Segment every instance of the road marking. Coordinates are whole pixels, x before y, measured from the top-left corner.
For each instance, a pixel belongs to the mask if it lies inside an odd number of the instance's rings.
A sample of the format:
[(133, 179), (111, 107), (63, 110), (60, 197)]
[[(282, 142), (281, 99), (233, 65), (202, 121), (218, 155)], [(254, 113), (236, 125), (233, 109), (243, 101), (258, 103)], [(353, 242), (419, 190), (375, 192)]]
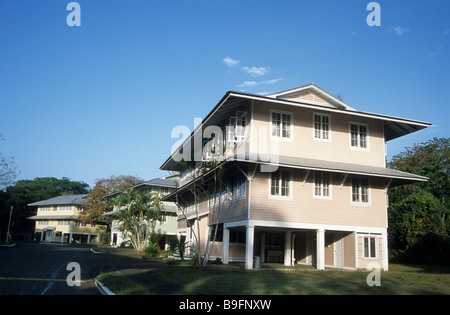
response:
[[(57, 279), (39, 278), (28, 278), (10, 277), (0, 277), (0, 282), (1, 280), (10, 281), (29, 281), (48, 282), (66, 282), (66, 279)], [(86, 283), (88, 281), (82, 280), (71, 280), (74, 282)]]

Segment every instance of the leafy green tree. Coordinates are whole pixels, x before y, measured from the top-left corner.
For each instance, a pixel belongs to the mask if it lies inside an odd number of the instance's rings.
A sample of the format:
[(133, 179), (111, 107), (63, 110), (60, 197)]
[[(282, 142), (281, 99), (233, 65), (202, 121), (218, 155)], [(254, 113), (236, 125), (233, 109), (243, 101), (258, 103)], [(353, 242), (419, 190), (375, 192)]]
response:
[(81, 220), (86, 223), (89, 222), (100, 222), (110, 224), (110, 218), (102, 216), (102, 214), (108, 211), (109, 206), (105, 199), (106, 196), (116, 193), (142, 183), (144, 181), (136, 176), (123, 175), (113, 176), (106, 178), (98, 179), (87, 197), (88, 203), (81, 216)]
[(425, 183), (421, 183), (404, 186), (400, 188), (391, 190), (391, 201), (395, 201), (404, 197), (420, 188), (428, 191), (441, 201), (443, 207), (448, 207), (450, 190), (450, 169), (449, 165), (450, 155), (450, 138), (434, 138), (422, 144), (417, 144), (412, 147), (406, 147), (404, 152), (394, 156), (388, 164), (388, 167), (395, 169), (428, 177), (430, 179)]
[[(449, 166), (450, 148), (450, 138), (435, 138), (424, 143), (405, 148), (405, 151), (393, 157), (392, 161), (388, 163), (388, 167), (424, 176), (429, 178), (428, 182), (419, 183), (391, 188), (389, 192), (389, 238), (390, 248), (400, 250), (408, 260), (413, 262), (442, 263), (444, 257), (450, 257), (450, 240), (449, 236), (450, 224), (449, 220), (450, 208), (449, 198), (450, 186), (450, 170)], [(438, 248), (433, 252), (427, 252), (434, 246)]]
[(419, 190), (411, 194), (399, 202), (392, 204), (390, 208), (392, 228), (396, 228), (398, 241), (404, 247), (408, 247), (412, 246), (422, 238), (425, 234), (432, 233), (442, 235), (447, 232), (445, 223), (442, 219), (442, 215), (445, 211), (439, 200), (430, 193), (424, 190)]
[(121, 222), (120, 228), (123, 232), (124, 236), (128, 237), (133, 247), (138, 251), (143, 251), (149, 244), (153, 236), (158, 233), (155, 229), (157, 221), (163, 221), (163, 206), (158, 192), (147, 193), (142, 193), (135, 189), (131, 188), (121, 193), (113, 199), (112, 204), (119, 210), (115, 218)]
[(9, 218), (9, 210), (11, 205), (14, 206), (12, 220), (14, 223), (14, 229), (27, 228), (33, 228), (34, 222), (27, 219), (27, 217), (35, 215), (36, 208), (26, 206), (30, 203), (48, 199), (62, 195), (88, 194), (89, 190), (89, 185), (83, 182), (73, 181), (66, 177), (59, 179), (51, 177), (45, 177), (43, 178), (36, 178), (32, 180), (19, 180), (14, 185), (6, 187), (6, 191), (1, 194), (0, 199), (0, 230), (4, 231), (8, 223), (7, 217)]

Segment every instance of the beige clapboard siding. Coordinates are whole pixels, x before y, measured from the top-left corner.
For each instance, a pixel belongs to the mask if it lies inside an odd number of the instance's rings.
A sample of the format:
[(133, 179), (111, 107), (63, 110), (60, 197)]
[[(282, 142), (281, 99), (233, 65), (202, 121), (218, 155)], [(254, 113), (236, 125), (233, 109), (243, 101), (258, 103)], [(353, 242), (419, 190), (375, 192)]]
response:
[(298, 91), (300, 92), (293, 93), (286, 97), (284, 97), (290, 99), (294, 100), (298, 100), (301, 101), (301, 100), (312, 101), (318, 103), (319, 103), (330, 106), (328, 102), (323, 99), (310, 91)]
[[(385, 166), (384, 144), (383, 127), (381, 121), (362, 117), (354, 117), (339, 113), (331, 113), (322, 111), (322, 113), (330, 115), (331, 125), (331, 142), (318, 141), (313, 139), (313, 113), (321, 113), (321, 110), (316, 110), (280, 104), (278, 105), (260, 101), (254, 101), (253, 110), (253, 119), (251, 139), (251, 151), (255, 153), (265, 153), (341, 162), (383, 167)], [(271, 114), (271, 110), (279, 110), (293, 113), (293, 132), (292, 141), (288, 140), (274, 140), (270, 138), (271, 127), (270, 120)], [(355, 150), (350, 148), (350, 139), (349, 122), (354, 122), (365, 123), (369, 125), (369, 151)]]
[(349, 268), (356, 268), (355, 244), (355, 233), (349, 233), (344, 236), (343, 241), (343, 249), (344, 253), (343, 257), (344, 259), (343, 266)]
[(365, 258), (364, 255), (364, 236), (366, 236), (367, 235), (358, 234), (357, 237), (358, 248), (357, 252), (358, 268), (361, 269), (367, 269), (368, 265), (371, 263), (377, 263), (382, 269), (383, 263), (383, 238), (379, 236), (377, 238), (377, 258)]
[[(222, 206), (220, 214), (219, 223), (223, 223), (230, 222), (245, 220), (247, 219), (247, 214), (248, 204), (247, 197), (238, 200), (229, 200)], [(248, 189), (246, 189), (246, 196), (247, 194)], [(246, 184), (246, 188), (249, 186)]]
[(312, 171), (304, 185), (302, 181), (303, 177), (303, 170), (293, 170), (293, 188), (291, 200), (281, 200), (269, 198), (269, 177), (268, 173), (257, 173), (252, 183), (252, 194), (250, 215), (251, 219), (286, 222), (296, 222), (314, 224), (359, 226), (374, 227), (387, 227), (384, 180), (374, 178), (370, 179), (371, 187), (371, 202), (370, 206), (359, 206), (351, 204), (351, 181), (349, 176), (341, 190), (340, 185), (341, 174), (332, 174), (332, 200), (326, 200), (313, 198), (313, 176)]

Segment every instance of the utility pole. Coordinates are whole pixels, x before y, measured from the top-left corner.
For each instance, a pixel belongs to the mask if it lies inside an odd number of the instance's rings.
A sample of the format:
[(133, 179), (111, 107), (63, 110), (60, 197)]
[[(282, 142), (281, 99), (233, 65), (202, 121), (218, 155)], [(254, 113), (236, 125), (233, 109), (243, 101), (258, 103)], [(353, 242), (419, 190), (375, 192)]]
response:
[(9, 235), (11, 220), (13, 208), (13, 205), (11, 205), (10, 208), (10, 214), (7, 233), (6, 239), (6, 243), (8, 243), (9, 239)]

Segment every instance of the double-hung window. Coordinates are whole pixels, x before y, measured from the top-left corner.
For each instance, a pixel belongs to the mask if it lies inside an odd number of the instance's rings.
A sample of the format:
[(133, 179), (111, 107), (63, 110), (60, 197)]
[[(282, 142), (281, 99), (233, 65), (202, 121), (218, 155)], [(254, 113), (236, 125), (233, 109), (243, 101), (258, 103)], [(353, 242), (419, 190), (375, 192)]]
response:
[(351, 192), (352, 190), (352, 203), (357, 204), (365, 205), (369, 205), (370, 203), (370, 193), (369, 180), (366, 178), (362, 178), (356, 177), (351, 180), (352, 187)]
[(227, 191), (228, 190), (224, 189), (219, 192), (211, 194), (209, 200), (209, 208), (212, 208), (217, 207), (224, 204), (227, 198)]
[(314, 197), (317, 198), (331, 199), (331, 184), (330, 173), (324, 172), (316, 172), (314, 175)]
[(290, 198), (291, 196), (292, 172), (288, 170), (277, 170), (277, 171), (270, 173), (270, 196), (275, 197), (286, 198)]
[(372, 236), (367, 236), (365, 237), (364, 238), (364, 257), (367, 258), (377, 258), (377, 248), (376, 244), (377, 238)]
[(276, 111), (272, 110), (271, 113), (271, 135), (273, 138), (286, 139), (292, 139), (293, 118), (293, 114), (288, 112)]
[(356, 149), (361, 149), (368, 150), (369, 148), (369, 128), (367, 124), (362, 123), (350, 122), (350, 144), (351, 148)]
[(322, 114), (314, 113), (313, 117), (313, 134), (314, 140), (330, 141), (331, 140), (330, 127), (330, 116), (325, 114)]
[(235, 178), (232, 183), (232, 200), (244, 198), (245, 196), (245, 179), (242, 177), (237, 177), (239, 178)]

